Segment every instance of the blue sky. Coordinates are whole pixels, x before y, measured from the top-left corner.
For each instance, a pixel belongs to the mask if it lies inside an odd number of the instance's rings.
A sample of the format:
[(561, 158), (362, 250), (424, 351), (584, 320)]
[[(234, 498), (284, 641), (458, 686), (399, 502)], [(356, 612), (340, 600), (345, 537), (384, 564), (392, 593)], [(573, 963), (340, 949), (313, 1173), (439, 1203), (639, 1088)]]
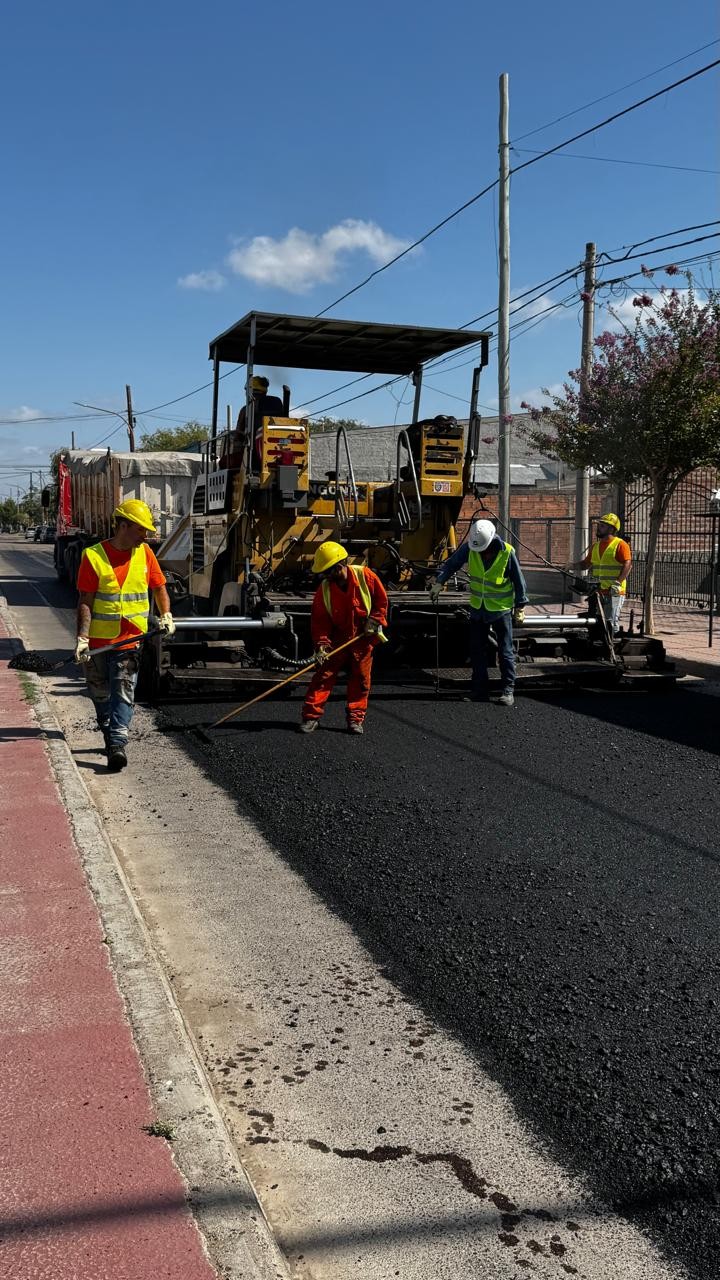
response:
[[(129, 0), (120, 7), (74, 0), (22, 6), (15, 0), (5, 9), (0, 105), (6, 129), (4, 198), (0, 207), (2, 270), (0, 419), (71, 414), (76, 400), (120, 410), (130, 381), (142, 432), (163, 422), (142, 412), (208, 381), (207, 342), (252, 308), (313, 314), (496, 177), (498, 74), (510, 73), (510, 134), (514, 139), (719, 37), (715, 0), (627, 4), (612, 0), (595, 9), (573, 3), (484, 5), (453, 0), (367, 0), (361, 7), (318, 0), (245, 3)], [(607, 250), (718, 216), (718, 178), (709, 174), (552, 156), (515, 177), (512, 189), (512, 293), (580, 262), (588, 239)], [(352, 318), (448, 326), (463, 324), (496, 304), (495, 201), (489, 195), (331, 314)], [(713, 71), (568, 149), (585, 155), (717, 171), (718, 71)], [(578, 360), (580, 335), (577, 300), (513, 342), (513, 402), (561, 381)], [(90, 447), (115, 428), (117, 418), (71, 423), (0, 425), (0, 497), (24, 479), (8, 469), (39, 467), (74, 427), (78, 444)], [(717, 57), (719, 44), (523, 141), (517, 147), (548, 147)], [(427, 411), (465, 413), (471, 366), (428, 378)], [(336, 410), (373, 422), (403, 421), (408, 412), (385, 392)], [(294, 373), (292, 379), (296, 403), (338, 384), (343, 377)], [(160, 411), (179, 420), (209, 417), (210, 392)], [(492, 406), (497, 396), (495, 361), (483, 374), (481, 401)], [(240, 404), (242, 374), (224, 380), (224, 399)], [(122, 429), (110, 443), (124, 445)]]

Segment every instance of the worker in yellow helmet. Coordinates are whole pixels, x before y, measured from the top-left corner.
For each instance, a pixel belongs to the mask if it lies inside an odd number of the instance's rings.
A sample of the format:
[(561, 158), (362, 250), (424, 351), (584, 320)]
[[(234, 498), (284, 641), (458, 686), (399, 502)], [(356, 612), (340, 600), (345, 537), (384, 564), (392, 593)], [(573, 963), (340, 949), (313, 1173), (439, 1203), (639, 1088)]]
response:
[(589, 552), (583, 559), (568, 566), (572, 570), (583, 569), (590, 570), (591, 576), (599, 581), (599, 597), (605, 616), (614, 636), (619, 631), (619, 617), (627, 593), (627, 580), (632, 562), (632, 555), (628, 543), (619, 536), (621, 521), (615, 513), (609, 512), (600, 516), (597, 521), (597, 538)]
[[(373, 648), (386, 640), (383, 629), (387, 622), (387, 594), (379, 577), (369, 567), (349, 565), (347, 551), (338, 542), (326, 541), (317, 549), (311, 570), (322, 579), (312, 602), (311, 625), (316, 670), (309, 684), (302, 713), (301, 731), (307, 734), (315, 730), (339, 674), (344, 667), (348, 668), (346, 712), (348, 733), (362, 735), (371, 684)], [(327, 657), (330, 652), (356, 635), (357, 642), (335, 657)]]
[[(147, 541), (148, 534), (156, 534), (151, 511), (146, 503), (137, 499), (127, 499), (114, 510), (114, 536), (86, 548), (83, 553), (77, 580), (78, 591), (76, 660), (84, 665), (89, 693), (94, 703), (99, 727), (103, 733), (109, 771), (117, 772), (127, 765), (126, 749), (134, 707), (134, 696), (139, 667), (139, 640), (148, 630), (149, 594), (152, 590), (159, 616), (158, 627), (167, 635), (173, 635), (175, 628), (163, 572)], [(94, 656), (92, 652), (119, 641), (117, 649)]]

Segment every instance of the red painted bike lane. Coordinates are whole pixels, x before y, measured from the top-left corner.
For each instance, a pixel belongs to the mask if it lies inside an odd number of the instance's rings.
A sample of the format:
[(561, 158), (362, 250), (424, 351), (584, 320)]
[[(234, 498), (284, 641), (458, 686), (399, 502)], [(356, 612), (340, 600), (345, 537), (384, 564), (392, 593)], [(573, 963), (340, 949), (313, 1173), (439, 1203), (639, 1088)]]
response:
[(21, 1280), (215, 1280), (199, 1232), (187, 1208), (183, 1183), (166, 1141), (142, 1132), (154, 1119), (149, 1092), (102, 938), (102, 929), (44, 747), (17, 673), (6, 668), (10, 653), (0, 625), (0, 1098), (0, 1276)]

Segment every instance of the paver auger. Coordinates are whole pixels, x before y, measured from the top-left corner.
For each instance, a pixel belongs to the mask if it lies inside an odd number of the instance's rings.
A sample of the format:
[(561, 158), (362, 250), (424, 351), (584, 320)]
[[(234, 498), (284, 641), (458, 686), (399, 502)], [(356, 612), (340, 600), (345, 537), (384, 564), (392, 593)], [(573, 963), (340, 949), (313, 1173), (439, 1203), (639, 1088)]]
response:
[[(194, 493), (192, 511), (159, 550), (160, 563), (176, 565), (186, 555), (187, 574), (168, 576), (178, 630), (171, 640), (155, 638), (145, 646), (144, 686), (150, 697), (195, 697), (211, 701), (237, 692), (239, 684), (275, 684), (281, 674), (305, 665), (311, 652), (310, 609), (316, 583), (310, 568), (316, 548), (327, 539), (342, 542), (354, 563), (369, 564), (381, 577), (389, 594), (389, 641), (376, 661), (376, 679), (430, 681), (435, 679), (438, 645), (446, 679), (466, 679), (468, 595), (460, 581), (450, 585), (435, 608), (428, 599), (427, 586), (440, 564), (457, 546), (456, 526), (464, 496), (469, 493), (480, 428), (477, 406), (481, 371), (488, 361), (489, 333), (463, 330), (433, 329), (252, 312), (209, 344), (213, 370), (212, 428)], [(282, 399), (267, 395), (267, 379), (255, 376), (256, 367), (409, 377), (414, 387), (412, 422), (398, 432), (393, 476), (358, 480), (353, 462), (353, 432), (337, 428), (333, 470), (312, 476), (310, 420), (290, 412), (290, 387), (282, 387)], [(615, 680), (629, 668), (594, 619), (559, 615), (530, 620), (517, 634), (521, 675), (550, 667), (559, 675), (584, 674), (584, 668)], [(469, 347), (477, 348), (479, 358), (473, 371), (468, 430), (451, 417), (421, 418), (422, 368), (428, 361)], [(246, 398), (235, 425), (218, 430), (220, 365), (225, 362), (246, 365)], [(646, 647), (634, 655), (646, 670), (662, 668), (664, 654)]]

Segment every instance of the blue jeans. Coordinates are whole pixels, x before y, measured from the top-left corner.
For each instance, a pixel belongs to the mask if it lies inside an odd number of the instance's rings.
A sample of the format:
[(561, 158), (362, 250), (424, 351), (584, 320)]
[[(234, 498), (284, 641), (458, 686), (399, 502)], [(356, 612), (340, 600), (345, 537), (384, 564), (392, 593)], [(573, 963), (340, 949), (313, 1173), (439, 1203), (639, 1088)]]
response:
[(602, 608), (613, 635), (617, 635), (619, 630), (619, 618), (625, 599), (625, 595), (615, 595), (608, 592), (601, 593), (599, 597)]
[(139, 667), (139, 650), (132, 649), (105, 653), (90, 660), (85, 669), (88, 690), (94, 703), (99, 727), (103, 733), (107, 747), (126, 747), (129, 735), (129, 729), (134, 709), (134, 699)]
[(510, 691), (514, 689), (516, 671), (512, 639), (512, 616), (511, 612), (485, 615), (477, 611), (471, 611), (470, 620), (470, 655), (472, 667), (472, 695), (478, 697), (486, 697), (489, 691), (488, 664), (488, 644), (491, 629), (494, 634), (497, 642), (502, 691)]

